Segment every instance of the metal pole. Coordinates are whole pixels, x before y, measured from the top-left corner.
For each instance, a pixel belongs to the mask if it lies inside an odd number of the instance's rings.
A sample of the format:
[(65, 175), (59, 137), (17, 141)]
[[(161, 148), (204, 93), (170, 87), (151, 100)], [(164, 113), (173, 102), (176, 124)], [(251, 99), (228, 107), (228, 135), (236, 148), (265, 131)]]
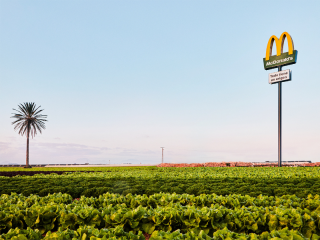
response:
[[(282, 84), (280, 81), (278, 84), (278, 167), (281, 167), (282, 165)], [(282, 70), (282, 66), (279, 66), (278, 68), (278, 72)]]
[(160, 147), (162, 148), (162, 165), (163, 163), (163, 153), (164, 147)]

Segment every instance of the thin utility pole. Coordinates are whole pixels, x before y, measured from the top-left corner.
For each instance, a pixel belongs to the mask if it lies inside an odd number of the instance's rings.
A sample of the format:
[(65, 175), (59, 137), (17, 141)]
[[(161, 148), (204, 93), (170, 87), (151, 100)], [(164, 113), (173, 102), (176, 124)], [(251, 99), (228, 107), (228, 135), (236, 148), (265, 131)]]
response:
[(162, 165), (163, 163), (163, 155), (164, 147), (159, 147), (162, 148)]

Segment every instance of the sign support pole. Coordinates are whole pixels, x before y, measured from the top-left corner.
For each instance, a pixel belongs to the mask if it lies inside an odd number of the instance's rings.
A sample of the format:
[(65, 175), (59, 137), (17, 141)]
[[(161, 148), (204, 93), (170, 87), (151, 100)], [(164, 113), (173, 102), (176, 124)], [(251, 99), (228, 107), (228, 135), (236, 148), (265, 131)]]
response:
[[(278, 167), (281, 167), (282, 165), (282, 82), (279, 82), (278, 85)], [(279, 66), (278, 68), (278, 72), (280, 72), (282, 70), (282, 66)]]

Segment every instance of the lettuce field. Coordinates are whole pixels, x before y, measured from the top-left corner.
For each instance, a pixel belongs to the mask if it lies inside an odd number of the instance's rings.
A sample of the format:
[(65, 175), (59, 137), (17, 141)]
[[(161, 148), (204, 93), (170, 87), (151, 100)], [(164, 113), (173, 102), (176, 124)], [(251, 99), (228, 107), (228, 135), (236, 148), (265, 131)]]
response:
[[(71, 172), (85, 169), (49, 169), (53, 171), (63, 171), (62, 175), (41, 173), (31, 176), (0, 176), (0, 239), (168, 239), (320, 239), (320, 199), (319, 195), (320, 179), (320, 167), (252, 168), (170, 168), (138, 167), (136, 168), (91, 168), (85, 170), (97, 172)], [(14, 169), (5, 168), (0, 171), (9, 171)]]
[(319, 193), (320, 181), (320, 168), (316, 167), (305, 168), (301, 167), (273, 168), (161, 168), (104, 168), (104, 171), (100, 168), (95, 169), (102, 172), (92, 172), (88, 173), (74, 172), (65, 172), (61, 175), (55, 174), (38, 174), (31, 176), (0, 177), (0, 194), (21, 193), (26, 196), (33, 194), (44, 196), (54, 193), (65, 193), (69, 194), (74, 198), (78, 198), (82, 196), (92, 197), (97, 197), (105, 193), (118, 193), (123, 195), (130, 194), (150, 195), (161, 192), (182, 194), (185, 193), (196, 195), (214, 193), (219, 195), (238, 194), (246, 194), (252, 196), (258, 196), (261, 194), (271, 196), (279, 196), (293, 194), (299, 197), (303, 198), (310, 194), (315, 195)]

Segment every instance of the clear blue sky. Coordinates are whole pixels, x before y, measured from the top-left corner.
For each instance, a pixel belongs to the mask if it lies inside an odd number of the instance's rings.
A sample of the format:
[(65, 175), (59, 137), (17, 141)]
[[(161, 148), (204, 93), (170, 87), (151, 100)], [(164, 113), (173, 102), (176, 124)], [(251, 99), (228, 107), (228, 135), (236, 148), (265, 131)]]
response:
[(292, 37), (296, 48), (299, 52), (297, 64), (284, 68), (292, 70), (293, 81), (283, 83), (283, 160), (305, 160), (320, 161), (320, 81), (319, 77), (320, 35), (320, 1), (165, 1), (115, 1), (16, 0), (8, 1), (0, 0), (0, 163), (25, 163), (26, 139), (13, 130), (11, 115), (19, 103), (34, 102), (44, 108), (48, 118), (47, 128), (42, 135), (37, 135), (30, 143), (30, 163), (39, 163), (116, 163), (157, 163), (161, 161), (161, 147), (165, 147), (165, 162), (258, 161), (277, 161), (277, 85), (268, 85), (268, 74), (277, 70), (264, 71), (263, 59), (269, 37), (287, 31)]

